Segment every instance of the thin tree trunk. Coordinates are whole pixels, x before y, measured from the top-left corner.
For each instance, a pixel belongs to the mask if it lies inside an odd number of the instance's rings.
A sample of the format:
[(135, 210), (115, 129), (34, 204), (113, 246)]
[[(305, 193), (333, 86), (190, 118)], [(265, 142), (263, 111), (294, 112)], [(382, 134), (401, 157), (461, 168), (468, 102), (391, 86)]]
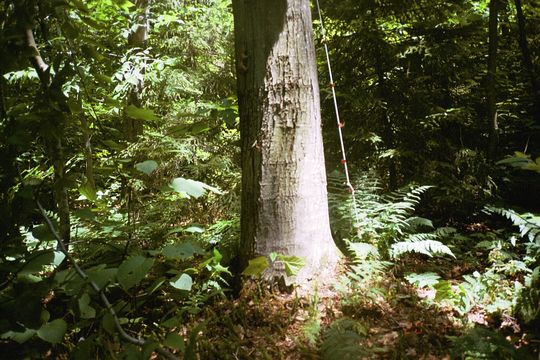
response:
[[(383, 130), (382, 132), (384, 145), (388, 149), (395, 149), (395, 141), (389, 109), (391, 99), (390, 98), (390, 92), (384, 76), (384, 71), (381, 64), (382, 60), (382, 51), (379, 50), (375, 65), (378, 81), (378, 91), (380, 100), (386, 103), (382, 109), (380, 118), (383, 124)], [(388, 159), (388, 186), (389, 190), (395, 190), (397, 187), (397, 168), (395, 159), (392, 157)]]
[(497, 63), (498, 37), (498, 14), (500, 6), (500, 0), (491, 0), (489, 4), (489, 25), (488, 30), (489, 34), (488, 57), (487, 75), (486, 82), (486, 93), (488, 129), (488, 156), (490, 159), (494, 159), (496, 154), (498, 143), (498, 124), (496, 103), (497, 85), (496, 77)]
[[(245, 266), (253, 255), (268, 255), (273, 252), (301, 257), (307, 262), (294, 281), (301, 283), (310, 278), (323, 277), (332, 271), (337, 259), (336, 249), (330, 234), (321, 126), (319, 92), (313, 39), (311, 14), (308, 0), (234, 0), (233, 7), (235, 22), (236, 50), (239, 106), (241, 122), (242, 166), (241, 265)], [(266, 273), (267, 278), (283, 275), (283, 269), (278, 264)]]
[(92, 153), (92, 149), (91, 138), (92, 138), (91, 131), (88, 121), (85, 114), (81, 114), (81, 121), (82, 129), (84, 144), (85, 168), (86, 182), (86, 186), (94, 191), (96, 190), (95, 181), (93, 161)]
[(9, 135), (13, 133), (13, 118), (7, 115), (5, 100), (5, 78), (1, 76), (4, 72), (3, 65), (0, 63), (0, 119), (3, 124), (0, 136), (2, 156), (2, 162), (0, 165), (0, 170), (2, 174), (0, 177), (0, 228), (4, 230), (0, 232), (0, 240), (4, 245), (16, 238), (19, 233), (18, 228), (17, 214), (16, 205), (12, 194), (9, 190), (16, 184), (17, 178), (17, 170), (15, 164), (15, 160), (17, 156), (17, 152), (15, 146), (9, 142)]
[[(128, 40), (129, 44), (132, 48), (145, 48), (148, 40), (149, 28), (149, 22), (150, 8), (152, 0), (137, 0), (136, 5), (138, 9), (138, 14), (136, 18), (135, 30), (130, 35)], [(131, 142), (135, 141), (137, 137), (143, 133), (143, 123), (138, 119), (129, 118), (127, 115), (124, 124), (125, 132), (127, 140)], [(128, 94), (128, 104), (141, 107), (141, 93), (145, 84), (141, 78)]]
[[(70, 238), (70, 218), (69, 199), (65, 182), (65, 161), (63, 153), (62, 136), (63, 129), (62, 124), (65, 115), (62, 111), (50, 108), (53, 130), (46, 126), (47, 132), (42, 135), (48, 157), (53, 165), (53, 193), (59, 219), (59, 230), (62, 237), (66, 244), (69, 244)], [(45, 62), (40, 53), (35, 40), (30, 17), (28, 13), (29, 9), (18, 7), (16, 9), (18, 18), (22, 25), (22, 29), (25, 37), (26, 45), (31, 51), (30, 61), (38, 74), (45, 96), (54, 100), (55, 96), (51, 96), (51, 91), (60, 91), (61, 87), (58, 83), (51, 90), (52, 78), (50, 72), (50, 66)], [(63, 108), (63, 104), (57, 104), (59, 108)]]
[(526, 22), (522, 7), (521, 0), (514, 0), (516, 8), (516, 12), (518, 23), (518, 32), (519, 36), (518, 40), (522, 55), (522, 59), (525, 70), (530, 80), (533, 99), (533, 118), (537, 124), (540, 124), (540, 89), (532, 61), (527, 39), (526, 28)]

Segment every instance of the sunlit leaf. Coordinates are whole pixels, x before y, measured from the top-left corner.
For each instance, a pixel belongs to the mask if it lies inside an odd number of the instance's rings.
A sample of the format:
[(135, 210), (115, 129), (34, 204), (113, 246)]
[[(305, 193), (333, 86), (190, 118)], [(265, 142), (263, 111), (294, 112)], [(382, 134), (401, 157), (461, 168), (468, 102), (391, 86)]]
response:
[(171, 182), (170, 187), (174, 189), (177, 192), (183, 194), (188, 197), (192, 197), (197, 198), (205, 194), (207, 190), (218, 194), (222, 194), (217, 188), (213, 187), (201, 182), (189, 179), (182, 178), (176, 178)]
[(126, 115), (129, 117), (136, 119), (150, 121), (158, 120), (158, 118), (155, 114), (153, 110), (149, 109), (139, 108), (133, 105), (129, 105), (126, 109)]
[(200, 227), (196, 226), (191, 226), (183, 230), (188, 233), (203, 233), (204, 231), (204, 229)]
[(42, 271), (44, 266), (49, 265), (58, 266), (65, 258), (65, 254), (60, 251), (52, 251), (48, 250), (48, 251), (35, 255), (27, 262), (23, 268), (19, 273), (24, 275), (25, 274), (34, 274)]
[(148, 175), (150, 175), (158, 166), (157, 162), (153, 160), (146, 160), (146, 161), (139, 163), (135, 164), (135, 168), (140, 171)]
[(95, 187), (91, 184), (87, 182), (86, 183), (80, 186), (79, 189), (79, 193), (87, 199), (93, 201), (97, 199)]
[(242, 272), (242, 275), (247, 276), (258, 276), (262, 274), (269, 266), (269, 264), (268, 259), (264, 256), (260, 256), (258, 257), (253, 259), (249, 261), (247, 268)]
[(191, 277), (187, 274), (184, 273), (176, 277), (171, 281), (170, 280), (170, 285), (177, 289), (182, 290), (190, 291), (192, 287), (193, 281)]
[(278, 255), (278, 259), (283, 263), (285, 267), (285, 271), (288, 276), (293, 276), (297, 275), (300, 270), (304, 265), (305, 267), (305, 261), (301, 258), (294, 256), (292, 256)]

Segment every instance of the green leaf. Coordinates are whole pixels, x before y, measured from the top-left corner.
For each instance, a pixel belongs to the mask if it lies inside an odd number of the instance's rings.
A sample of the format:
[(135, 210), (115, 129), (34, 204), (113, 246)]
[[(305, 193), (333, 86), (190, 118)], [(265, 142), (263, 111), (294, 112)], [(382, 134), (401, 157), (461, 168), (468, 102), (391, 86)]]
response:
[(46, 241), (51, 241), (56, 240), (54, 236), (48, 227), (44, 225), (38, 225), (32, 229), (32, 234), (35, 238), (45, 242)]
[(354, 243), (349, 241), (348, 245), (349, 249), (353, 252), (354, 256), (357, 260), (363, 260), (369, 257), (370, 256), (377, 258), (379, 257), (379, 253), (377, 248), (373, 245), (368, 243), (360, 242)]
[(129, 12), (131, 7), (134, 7), (135, 5), (134, 3), (128, 0), (116, 0), (115, 3), (116, 5), (124, 11), (127, 12)]
[(285, 271), (288, 276), (293, 276), (297, 275), (300, 270), (304, 265), (305, 267), (305, 261), (301, 258), (294, 256), (292, 256), (278, 255), (279, 260), (283, 263), (285, 267)]
[(173, 188), (177, 192), (182, 194), (188, 197), (192, 197), (197, 198), (205, 194), (207, 190), (218, 194), (222, 194), (217, 188), (210, 186), (201, 182), (189, 179), (181, 178), (174, 178), (169, 187)]
[(158, 120), (158, 118), (155, 114), (153, 110), (149, 109), (139, 108), (133, 105), (129, 105), (126, 109), (126, 115), (131, 118), (148, 121), (153, 121)]
[(0, 336), (1, 339), (9, 339), (13, 340), (18, 343), (21, 344), (27, 341), (31, 338), (36, 334), (36, 330), (32, 329), (25, 329), (25, 331), (23, 332), (18, 332), (10, 331), (6, 332), (1, 335)]
[(50, 343), (55, 344), (61, 342), (67, 330), (67, 323), (62, 319), (58, 319), (47, 323), (42, 326), (37, 332), (38, 337)]
[(117, 268), (106, 268), (106, 264), (101, 264), (86, 271), (87, 275), (88, 275), (90, 280), (95, 282), (98, 286), (101, 289), (110, 283), (114, 281), (118, 270)]
[(182, 352), (186, 351), (185, 350), (185, 345), (184, 338), (180, 335), (176, 333), (169, 333), (165, 339), (164, 341), (164, 345), (174, 349), (179, 350)]
[(44, 266), (48, 265), (52, 265), (56, 268), (65, 258), (65, 254), (60, 251), (53, 251), (47, 250), (47, 251), (37, 255), (29, 260), (28, 262), (19, 273), (20, 275), (34, 274), (42, 271)]
[(174, 244), (165, 246), (162, 250), (162, 254), (167, 258), (172, 259), (185, 260), (197, 254), (204, 254), (204, 250), (199, 246), (189, 242), (179, 244)]
[(91, 300), (89, 295), (87, 293), (83, 293), (81, 297), (78, 299), (79, 311), (80, 309), (81, 318), (86, 319), (90, 319), (95, 318), (96, 314), (96, 310), (92, 307), (89, 305)]
[(175, 178), (172, 182), (170, 186), (177, 192), (187, 195), (187, 197), (193, 197), (197, 198), (201, 196), (206, 192), (204, 188), (203, 183), (189, 179), (179, 178)]
[(155, 260), (141, 256), (135, 256), (126, 260), (119, 266), (117, 276), (118, 281), (122, 287), (126, 290), (136, 285), (142, 281), (152, 266)]
[(192, 287), (193, 282), (191, 277), (187, 274), (184, 273), (176, 277), (171, 281), (170, 280), (170, 285), (177, 289), (182, 290), (190, 291)]
[(91, 201), (95, 201), (97, 198), (96, 189), (92, 185), (87, 182), (79, 187), (79, 192), (82, 196)]
[(135, 164), (135, 168), (140, 171), (148, 175), (150, 175), (158, 166), (157, 162), (153, 160), (146, 160), (146, 161), (139, 163)]
[(196, 226), (191, 226), (183, 230), (188, 233), (203, 233), (204, 231), (204, 229), (200, 227)]
[(264, 256), (260, 256), (258, 257), (253, 259), (249, 261), (247, 268), (242, 272), (242, 275), (247, 276), (259, 276), (269, 267), (269, 263), (267, 258)]

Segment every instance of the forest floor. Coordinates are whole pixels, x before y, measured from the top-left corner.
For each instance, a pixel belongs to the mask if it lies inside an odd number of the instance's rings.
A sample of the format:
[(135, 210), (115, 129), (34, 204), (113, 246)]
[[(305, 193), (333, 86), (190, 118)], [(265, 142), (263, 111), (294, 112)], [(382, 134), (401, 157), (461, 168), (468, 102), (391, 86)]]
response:
[[(540, 332), (533, 329), (523, 329), (512, 317), (504, 315), (488, 316), (482, 308), (474, 307), (466, 313), (460, 313), (451, 306), (446, 306), (433, 302), (436, 290), (412, 286), (399, 274), (403, 269), (422, 270), (427, 266), (437, 266), (439, 270), (447, 271), (450, 281), (458, 281), (464, 272), (472, 271), (466, 263), (458, 265), (443, 261), (434, 265), (432, 259), (428, 262), (414, 256), (413, 260), (396, 267), (382, 277), (355, 288), (344, 287), (339, 284), (347, 272), (345, 265), (333, 286), (322, 288), (307, 296), (283, 292), (276, 289), (262, 288), (254, 282), (246, 286), (238, 298), (221, 300), (208, 307), (185, 328), (186, 336), (193, 327), (199, 329), (196, 351), (201, 359), (421, 359), (481, 358), (508, 359), (537, 359), (539, 354)], [(479, 330), (468, 336), (463, 335), (475, 327)], [(460, 353), (460, 347), (470, 352), (467, 357)], [(484, 357), (486, 352), (492, 352), (493, 357)], [(475, 357), (474, 348), (480, 349)]]

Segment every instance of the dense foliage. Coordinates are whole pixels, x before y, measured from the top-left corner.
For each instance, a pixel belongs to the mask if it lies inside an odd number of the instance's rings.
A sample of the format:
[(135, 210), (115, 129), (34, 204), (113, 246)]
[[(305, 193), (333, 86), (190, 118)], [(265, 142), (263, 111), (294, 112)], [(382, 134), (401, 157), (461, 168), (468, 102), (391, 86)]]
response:
[[(446, 355), (450, 346), (454, 358), (533, 358), (538, 356), (540, 305), (540, 3), (499, 0), (426, 1), (422, 0), (320, 0), (326, 32), (315, 31), (318, 49), (331, 217), (334, 239), (346, 256), (342, 277), (335, 282), (336, 297), (287, 298), (279, 303), (257, 279), (269, 260), (255, 258), (248, 269), (236, 269), (239, 233), (239, 122), (236, 102), (231, 4), (226, 0), (59, 0), (12, 0), (0, 2), (0, 153), (0, 350), (14, 358), (149, 358), (154, 351), (166, 357), (203, 358), (272, 358), (314, 356), (327, 359), (382, 355), (404, 358), (424, 354)], [(355, 203), (344, 185), (330, 89), (323, 85), (328, 75), (322, 43), (329, 46), (355, 192)], [(301, 259), (272, 253), (271, 261), (281, 261), (291, 274), (303, 265)], [(236, 273), (255, 280), (240, 292)], [(67, 257), (58, 238), (70, 249)]]

